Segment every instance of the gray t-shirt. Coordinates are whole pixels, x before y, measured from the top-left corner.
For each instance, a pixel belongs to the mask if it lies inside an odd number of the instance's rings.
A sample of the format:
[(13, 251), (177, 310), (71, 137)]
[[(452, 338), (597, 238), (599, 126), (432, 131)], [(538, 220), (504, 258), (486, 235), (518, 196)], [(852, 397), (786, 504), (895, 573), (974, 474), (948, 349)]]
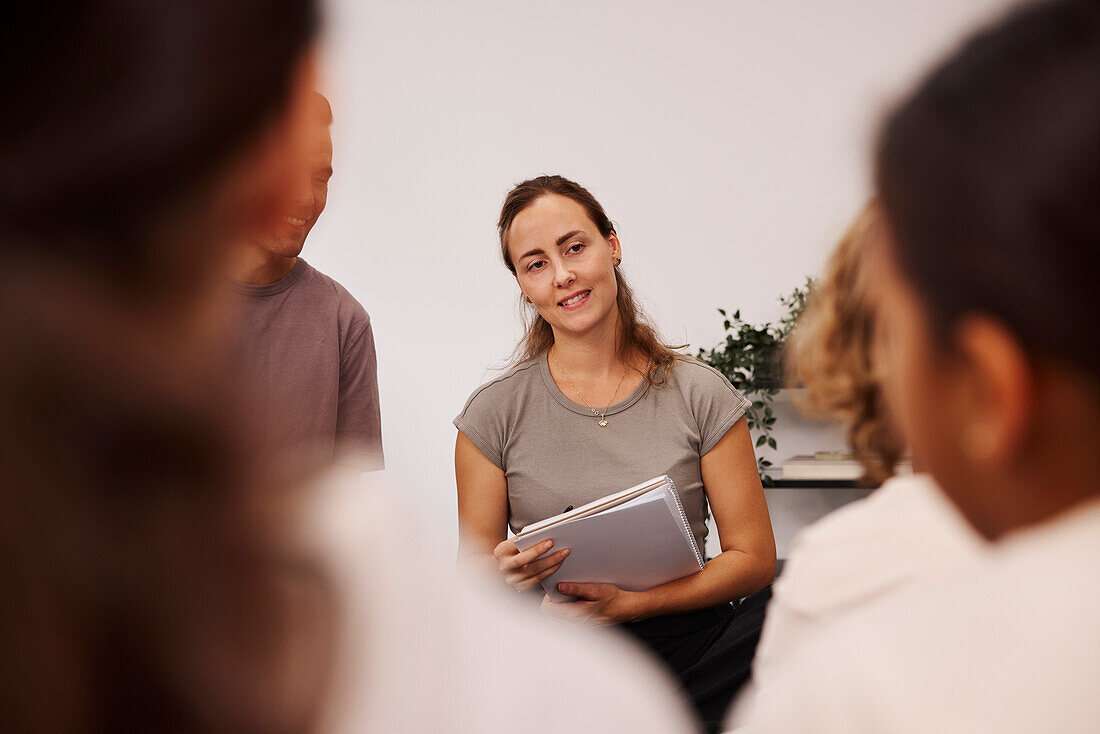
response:
[(504, 471), (508, 485), (509, 524), (513, 531), (564, 511), (569, 505), (578, 506), (666, 473), (677, 486), (700, 549), (706, 536), (706, 497), (702, 481), (700, 460), (743, 415), (750, 404), (717, 370), (689, 357), (678, 357), (665, 385), (653, 388), (643, 381), (631, 396), (606, 410), (607, 427), (601, 427), (589, 408), (566, 397), (553, 381), (545, 353), (482, 386), (472, 394), (454, 424), (491, 462)]
[(337, 282), (313, 268), (299, 257), (290, 272), (275, 283), (259, 286), (237, 283), (234, 288), (244, 297), (241, 306), (239, 343), (262, 396), (256, 442), (262, 455), (286, 457), (289, 452), (303, 452), (370, 471), (384, 468), (375, 348), (369, 316), (360, 303)]

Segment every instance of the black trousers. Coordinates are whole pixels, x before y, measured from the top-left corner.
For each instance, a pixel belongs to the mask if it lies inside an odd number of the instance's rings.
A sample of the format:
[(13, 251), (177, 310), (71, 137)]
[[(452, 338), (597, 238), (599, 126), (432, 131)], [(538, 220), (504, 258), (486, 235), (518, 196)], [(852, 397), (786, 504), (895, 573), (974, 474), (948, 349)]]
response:
[(622, 625), (623, 629), (636, 637), (666, 664), (689, 700), (708, 734), (719, 732), (725, 714), (734, 697), (751, 674), (751, 666), (763, 624), (766, 606), (771, 594), (771, 585), (744, 599), (738, 604), (724, 604), (687, 613), (658, 617)]

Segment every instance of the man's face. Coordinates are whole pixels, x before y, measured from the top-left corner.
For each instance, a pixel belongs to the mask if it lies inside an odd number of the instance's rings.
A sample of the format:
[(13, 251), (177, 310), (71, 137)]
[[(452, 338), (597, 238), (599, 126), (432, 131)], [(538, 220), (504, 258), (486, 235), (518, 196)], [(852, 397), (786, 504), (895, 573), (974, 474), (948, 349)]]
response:
[(256, 246), (274, 255), (290, 258), (298, 256), (303, 248), (306, 237), (323, 211), (327, 202), (328, 183), (332, 173), (332, 144), (330, 132), (330, 114), (325, 104), (325, 109), (319, 109), (310, 130), (308, 153), (308, 166), (294, 186), (294, 199), (291, 207), (272, 229), (259, 235), (255, 240)]

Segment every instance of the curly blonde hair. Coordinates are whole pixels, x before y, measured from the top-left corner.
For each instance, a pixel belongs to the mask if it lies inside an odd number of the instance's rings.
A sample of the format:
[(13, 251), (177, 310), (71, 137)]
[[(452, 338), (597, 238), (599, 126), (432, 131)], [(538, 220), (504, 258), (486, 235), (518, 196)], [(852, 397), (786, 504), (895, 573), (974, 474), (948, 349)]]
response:
[(825, 275), (814, 289), (788, 343), (787, 365), (791, 382), (805, 385), (806, 393), (799, 406), (806, 412), (814, 415), (841, 418), (845, 423), (849, 445), (864, 468), (864, 482), (876, 485), (893, 475), (895, 466), (902, 453), (902, 441), (886, 418), (880, 383), (875, 370), (872, 342), (874, 331), (874, 310), (868, 302), (866, 276), (867, 251), (882, 233), (882, 216), (876, 200), (868, 203), (842, 239), (828, 262)]

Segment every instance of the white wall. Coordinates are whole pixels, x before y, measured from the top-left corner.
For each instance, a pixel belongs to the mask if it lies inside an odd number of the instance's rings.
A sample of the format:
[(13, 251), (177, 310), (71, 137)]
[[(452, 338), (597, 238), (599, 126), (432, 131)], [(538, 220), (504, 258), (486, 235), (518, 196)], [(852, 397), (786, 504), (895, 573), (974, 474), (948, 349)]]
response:
[[(869, 139), (885, 106), (974, 22), (1005, 6), (1005, 0), (666, 1), (516, 1), (339, 0), (329, 7), (328, 89), (334, 108), (335, 168), (328, 209), (306, 246), (306, 259), (347, 285), (372, 315), (377, 342), (387, 462), (405, 481), (429, 524), (454, 538), (453, 419), (470, 392), (504, 362), (519, 334), (515, 284), (498, 259), (494, 225), (501, 200), (512, 184), (534, 174), (557, 171), (589, 186), (619, 226), (625, 270), (668, 340), (709, 347), (722, 336), (716, 307), (738, 308), (752, 320), (774, 319), (781, 310), (775, 299), (821, 267), (828, 250), (867, 196)], [(779, 427), (780, 458), (815, 443), (796, 427)]]

